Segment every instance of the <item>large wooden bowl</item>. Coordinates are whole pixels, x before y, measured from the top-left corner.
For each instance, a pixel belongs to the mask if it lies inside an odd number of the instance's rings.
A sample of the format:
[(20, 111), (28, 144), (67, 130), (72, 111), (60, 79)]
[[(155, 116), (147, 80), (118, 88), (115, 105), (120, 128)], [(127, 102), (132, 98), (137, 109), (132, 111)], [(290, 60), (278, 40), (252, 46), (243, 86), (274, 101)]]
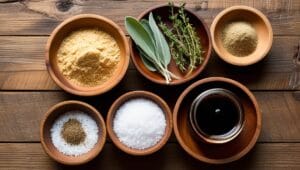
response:
[[(252, 93), (243, 85), (233, 80), (220, 77), (212, 77), (200, 80), (189, 86), (180, 96), (176, 103), (173, 113), (174, 130), (177, 140), (186, 152), (196, 159), (203, 162), (214, 164), (223, 164), (238, 160), (250, 151), (255, 144), (259, 136), (261, 129), (261, 112), (256, 99)], [(211, 88), (222, 88), (227, 89), (235, 93), (240, 98), (242, 106), (244, 110), (244, 125), (242, 130), (238, 136), (230, 142), (223, 144), (208, 144), (199, 140), (189, 124), (189, 110), (193, 100), (202, 92)]]
[[(131, 57), (134, 64), (138, 70), (141, 74), (152, 82), (165, 85), (176, 85), (184, 83), (194, 78), (202, 72), (206, 65), (210, 57), (211, 51), (211, 41), (210, 34), (204, 20), (188, 9), (185, 9), (186, 14), (190, 19), (190, 21), (195, 28), (197, 33), (200, 38), (201, 44), (204, 52), (203, 54), (204, 60), (201, 65), (198, 66), (191, 74), (187, 75), (186, 73), (182, 73), (178, 68), (175, 63), (175, 62), (172, 58), (170, 63), (168, 69), (180, 78), (177, 80), (173, 80), (168, 84), (166, 84), (165, 80), (163, 76), (157, 72), (152, 72), (147, 69), (143, 63), (135, 45), (133, 41), (130, 39), (131, 53)], [(139, 15), (138, 19), (146, 18), (147, 20), (150, 12), (152, 12), (154, 16), (160, 16), (163, 22), (170, 24), (168, 17), (169, 15), (169, 5), (160, 5), (152, 8), (146, 10), (146, 11)], [(174, 10), (177, 11), (179, 7), (174, 7)]]
[[(172, 116), (171, 111), (169, 107), (165, 101), (158, 96), (152, 93), (144, 91), (133, 91), (125, 94), (118, 98), (112, 105), (109, 110), (106, 121), (108, 134), (113, 143), (121, 150), (128, 154), (136, 156), (142, 156), (151, 154), (157, 151), (163, 147), (167, 142), (171, 134), (173, 125), (172, 120)], [(165, 115), (166, 123), (166, 127), (165, 132), (163, 136), (159, 142), (153, 146), (149, 148), (141, 150), (128, 147), (121, 142), (118, 138), (113, 129), (113, 122), (116, 112), (122, 104), (131, 99), (135, 99), (136, 98), (145, 98), (151, 100), (157, 104), (163, 111)]]
[[(130, 54), (128, 42), (125, 35), (120, 27), (115, 23), (109, 19), (98, 15), (90, 14), (80, 14), (82, 15), (77, 15), (66, 20), (56, 27), (49, 38), (46, 47), (46, 66), (49, 73), (54, 82), (63, 89), (68, 92), (76, 95), (85, 96), (92, 96), (101, 94), (108, 91), (118, 84), (124, 76), (127, 70), (129, 63)], [(118, 45), (120, 49), (120, 60), (115, 71), (113, 75), (109, 80), (98, 86), (92, 87), (85, 87), (79, 86), (71, 82), (64, 77), (60, 71), (58, 67), (57, 60), (57, 52), (64, 38), (72, 32), (81, 28), (92, 28), (96, 27), (109, 34), (116, 40)]]
[[(106, 129), (104, 120), (99, 112), (95, 108), (88, 104), (83, 102), (77, 101), (65, 101), (55, 105), (48, 110), (41, 122), (40, 131), (40, 139), (44, 150), (51, 158), (60, 163), (68, 165), (76, 165), (83, 164), (91, 160), (97, 156), (101, 151), (105, 143), (106, 139)], [(51, 139), (51, 135), (50, 130), (53, 124), (58, 117), (63, 114), (69, 111), (73, 111), (74, 110), (78, 110), (83, 112), (87, 114), (93, 118), (98, 126), (99, 129), (98, 134), (98, 140), (94, 147), (88, 152), (84, 154), (77, 156), (71, 156), (65, 155), (57, 150), (53, 144)]]
[[(268, 19), (263, 13), (258, 10), (251, 7), (245, 6), (233, 6), (224, 10), (217, 15), (213, 21), (210, 29), (212, 38), (213, 47), (216, 52), (221, 59), (230, 64), (240, 66), (245, 66), (253, 64), (258, 62), (262, 60), (267, 54), (270, 50), (272, 45), (273, 39), (273, 33), (271, 25)], [(224, 26), (233, 21), (244, 21), (248, 22), (253, 26), (257, 33), (258, 40), (257, 42), (257, 46), (254, 52), (247, 56), (239, 57), (240, 56), (235, 56), (228, 52), (223, 46), (221, 38), (222, 31), (224, 28)]]

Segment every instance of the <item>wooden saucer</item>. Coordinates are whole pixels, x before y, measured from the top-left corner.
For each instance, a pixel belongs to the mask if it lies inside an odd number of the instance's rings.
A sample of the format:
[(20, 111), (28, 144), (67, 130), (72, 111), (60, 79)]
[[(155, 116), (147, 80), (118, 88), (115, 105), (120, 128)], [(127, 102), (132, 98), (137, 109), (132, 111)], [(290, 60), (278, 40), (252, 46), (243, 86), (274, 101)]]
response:
[[(257, 101), (252, 93), (243, 85), (231, 79), (219, 77), (213, 77), (200, 80), (189, 86), (180, 96), (176, 103), (173, 113), (174, 130), (176, 137), (180, 144), (186, 152), (196, 159), (200, 161), (212, 164), (223, 164), (238, 160), (250, 151), (255, 144), (259, 136), (261, 129), (261, 113)], [(235, 93), (240, 98), (244, 111), (244, 127), (238, 136), (233, 140), (224, 144), (207, 144), (198, 139), (196, 134), (193, 134), (188, 120), (189, 110), (192, 102), (198, 94), (210, 88), (223, 88), (228, 89)]]

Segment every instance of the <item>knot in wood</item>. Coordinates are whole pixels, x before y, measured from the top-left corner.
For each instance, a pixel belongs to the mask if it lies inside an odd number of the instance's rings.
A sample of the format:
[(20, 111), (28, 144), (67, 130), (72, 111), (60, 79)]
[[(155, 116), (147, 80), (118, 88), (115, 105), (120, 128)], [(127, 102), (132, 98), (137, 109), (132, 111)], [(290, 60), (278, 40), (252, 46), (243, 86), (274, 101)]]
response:
[(64, 12), (68, 11), (74, 4), (73, 5), (73, 0), (59, 0), (55, 3), (56, 5), (56, 7), (59, 11)]

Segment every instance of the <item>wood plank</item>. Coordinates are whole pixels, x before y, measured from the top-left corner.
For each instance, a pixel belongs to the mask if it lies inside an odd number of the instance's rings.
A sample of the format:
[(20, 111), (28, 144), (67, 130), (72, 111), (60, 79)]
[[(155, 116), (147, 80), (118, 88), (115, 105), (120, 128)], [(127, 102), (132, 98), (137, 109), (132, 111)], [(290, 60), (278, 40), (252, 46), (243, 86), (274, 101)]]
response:
[[(44, 57), (44, 47), (47, 37), (35, 36), (28, 36), (24, 37), (16, 36), (0, 36), (0, 89), (5, 90), (54, 90), (59, 89), (51, 79), (45, 70)], [(282, 90), (292, 89), (289, 85), (290, 76), (295, 70), (295, 66), (293, 61), (293, 57), (296, 53), (296, 47), (300, 37), (298, 36), (279, 36), (275, 37), (273, 46), (267, 58), (261, 62), (252, 66), (240, 68), (229, 65), (219, 59), (216, 54), (212, 54), (211, 59), (205, 71), (197, 79), (209, 76), (223, 76), (238, 80), (252, 89), (258, 89), (263, 90), (267, 89)], [(136, 82), (141, 81), (136, 77), (140, 77), (133, 64), (130, 64), (126, 82), (132, 88), (136, 88)]]
[[(53, 105), (61, 101), (73, 99), (86, 101), (96, 107), (105, 118), (108, 110), (113, 101), (122, 94), (126, 92), (126, 89), (124, 89), (119, 86), (113, 91), (100, 96), (89, 98), (84, 98), (70, 95), (63, 92), (0, 92), (0, 101), (1, 105), (0, 110), (0, 142), (13, 142), (17, 141), (22, 142), (26, 142), (39, 141), (39, 124), (45, 112)], [(279, 91), (273, 92), (267, 92), (259, 91), (254, 93), (257, 98), (263, 113), (263, 129), (259, 141), (264, 142), (300, 142), (300, 91), (295, 91), (283, 92)], [(172, 109), (182, 89), (174, 88), (163, 88), (159, 89), (155, 87), (150, 86), (143, 89), (159, 94), (167, 101)], [(176, 141), (174, 137), (170, 141)]]
[(66, 166), (56, 163), (47, 156), (42, 149), (40, 143), (30, 143), (26, 144), (20, 143), (19, 144), (13, 143), (0, 143), (0, 169), (13, 170), (38, 170), (71, 169), (75, 170), (80, 169), (107, 169), (108, 167), (112, 170), (125, 169), (159, 169), (163, 170), (170, 169), (183, 169), (194, 170), (203, 168), (208, 169), (243, 169), (247, 170), (254, 169), (258, 170), (263, 169), (300, 169), (300, 143), (288, 143), (284, 144), (280, 143), (272, 144), (257, 144), (253, 150), (250, 153), (240, 160), (226, 165), (215, 166), (202, 163), (197, 161), (185, 153), (177, 143), (167, 144), (163, 149), (156, 153), (145, 157), (135, 157), (127, 155), (119, 150), (111, 143), (107, 143), (100, 155), (90, 162), (81, 166)]
[[(110, 18), (123, 27), (124, 16), (128, 15), (137, 16), (146, 9), (155, 5), (166, 3), (166, 1), (162, 0), (137, 1), (131, 0), (114, 2), (116, 1), (98, 1), (94, 0), (88, 1), (75, 0), (68, 3), (63, 3), (59, 1), (27, 1), (15, 1), (4, 3), (0, 3), (0, 23), (2, 23), (0, 29), (0, 35), (47, 35), (64, 19), (71, 16), (82, 13), (95, 13)], [(192, 0), (187, 0), (187, 7), (190, 8), (200, 16), (204, 18), (206, 22), (210, 25), (213, 19), (222, 9), (235, 5), (245, 5), (252, 6), (264, 12), (272, 23), (275, 35), (300, 35), (300, 23), (300, 1), (296, 0), (283, 1), (281, 0), (266, 1), (260, 0), (261, 1), (251, 0), (247, 1), (225, 0), (196, 1)]]
[[(0, 36), (0, 71), (27, 71), (42, 70), (46, 70), (45, 63), (45, 47), (48, 36)], [(263, 68), (259, 71), (268, 72), (291, 72), (291, 67), (293, 67), (293, 57), (297, 51), (296, 48), (299, 42), (300, 36), (276, 36), (274, 39), (273, 45), (271, 50), (267, 57), (266, 61), (262, 62)], [(214, 70), (220, 67), (221, 72), (226, 72), (227, 65), (224, 66), (223, 62), (217, 61), (218, 56), (214, 53), (211, 60), (209, 66)], [(134, 69), (134, 65), (132, 63), (128, 69)]]
[[(0, 72), (0, 90), (60, 90), (60, 88), (55, 84), (46, 71), (23, 71), (21, 72)], [(213, 72), (209, 73), (206, 71), (198, 77), (197, 77), (192, 81), (180, 86), (186, 87), (195, 81), (209, 76), (226, 76), (232, 79), (238, 80), (252, 90), (288, 90), (292, 88), (288, 83), (289, 83), (291, 73), (278, 73), (274, 74), (272, 73), (254, 74), (249, 76), (245, 73), (236, 75), (224, 75), (222, 73), (218, 74)], [(125, 76), (120, 85), (124, 86), (128, 90), (141, 89), (146, 86), (159, 86), (151, 82), (145, 78), (138, 72), (135, 70), (128, 70)], [(300, 87), (294, 89), (300, 90)]]

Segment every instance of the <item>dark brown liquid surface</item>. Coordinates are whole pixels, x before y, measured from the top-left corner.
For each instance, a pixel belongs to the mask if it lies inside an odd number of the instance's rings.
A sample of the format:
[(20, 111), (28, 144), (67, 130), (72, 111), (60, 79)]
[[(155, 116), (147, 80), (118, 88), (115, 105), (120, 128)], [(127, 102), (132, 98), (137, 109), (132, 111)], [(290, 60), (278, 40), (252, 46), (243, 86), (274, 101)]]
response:
[(220, 135), (225, 134), (234, 128), (237, 124), (239, 120), (239, 110), (232, 100), (227, 97), (222, 95), (215, 94), (206, 97), (201, 101), (196, 109), (196, 120), (198, 125), (202, 132), (206, 134), (207, 135)]

